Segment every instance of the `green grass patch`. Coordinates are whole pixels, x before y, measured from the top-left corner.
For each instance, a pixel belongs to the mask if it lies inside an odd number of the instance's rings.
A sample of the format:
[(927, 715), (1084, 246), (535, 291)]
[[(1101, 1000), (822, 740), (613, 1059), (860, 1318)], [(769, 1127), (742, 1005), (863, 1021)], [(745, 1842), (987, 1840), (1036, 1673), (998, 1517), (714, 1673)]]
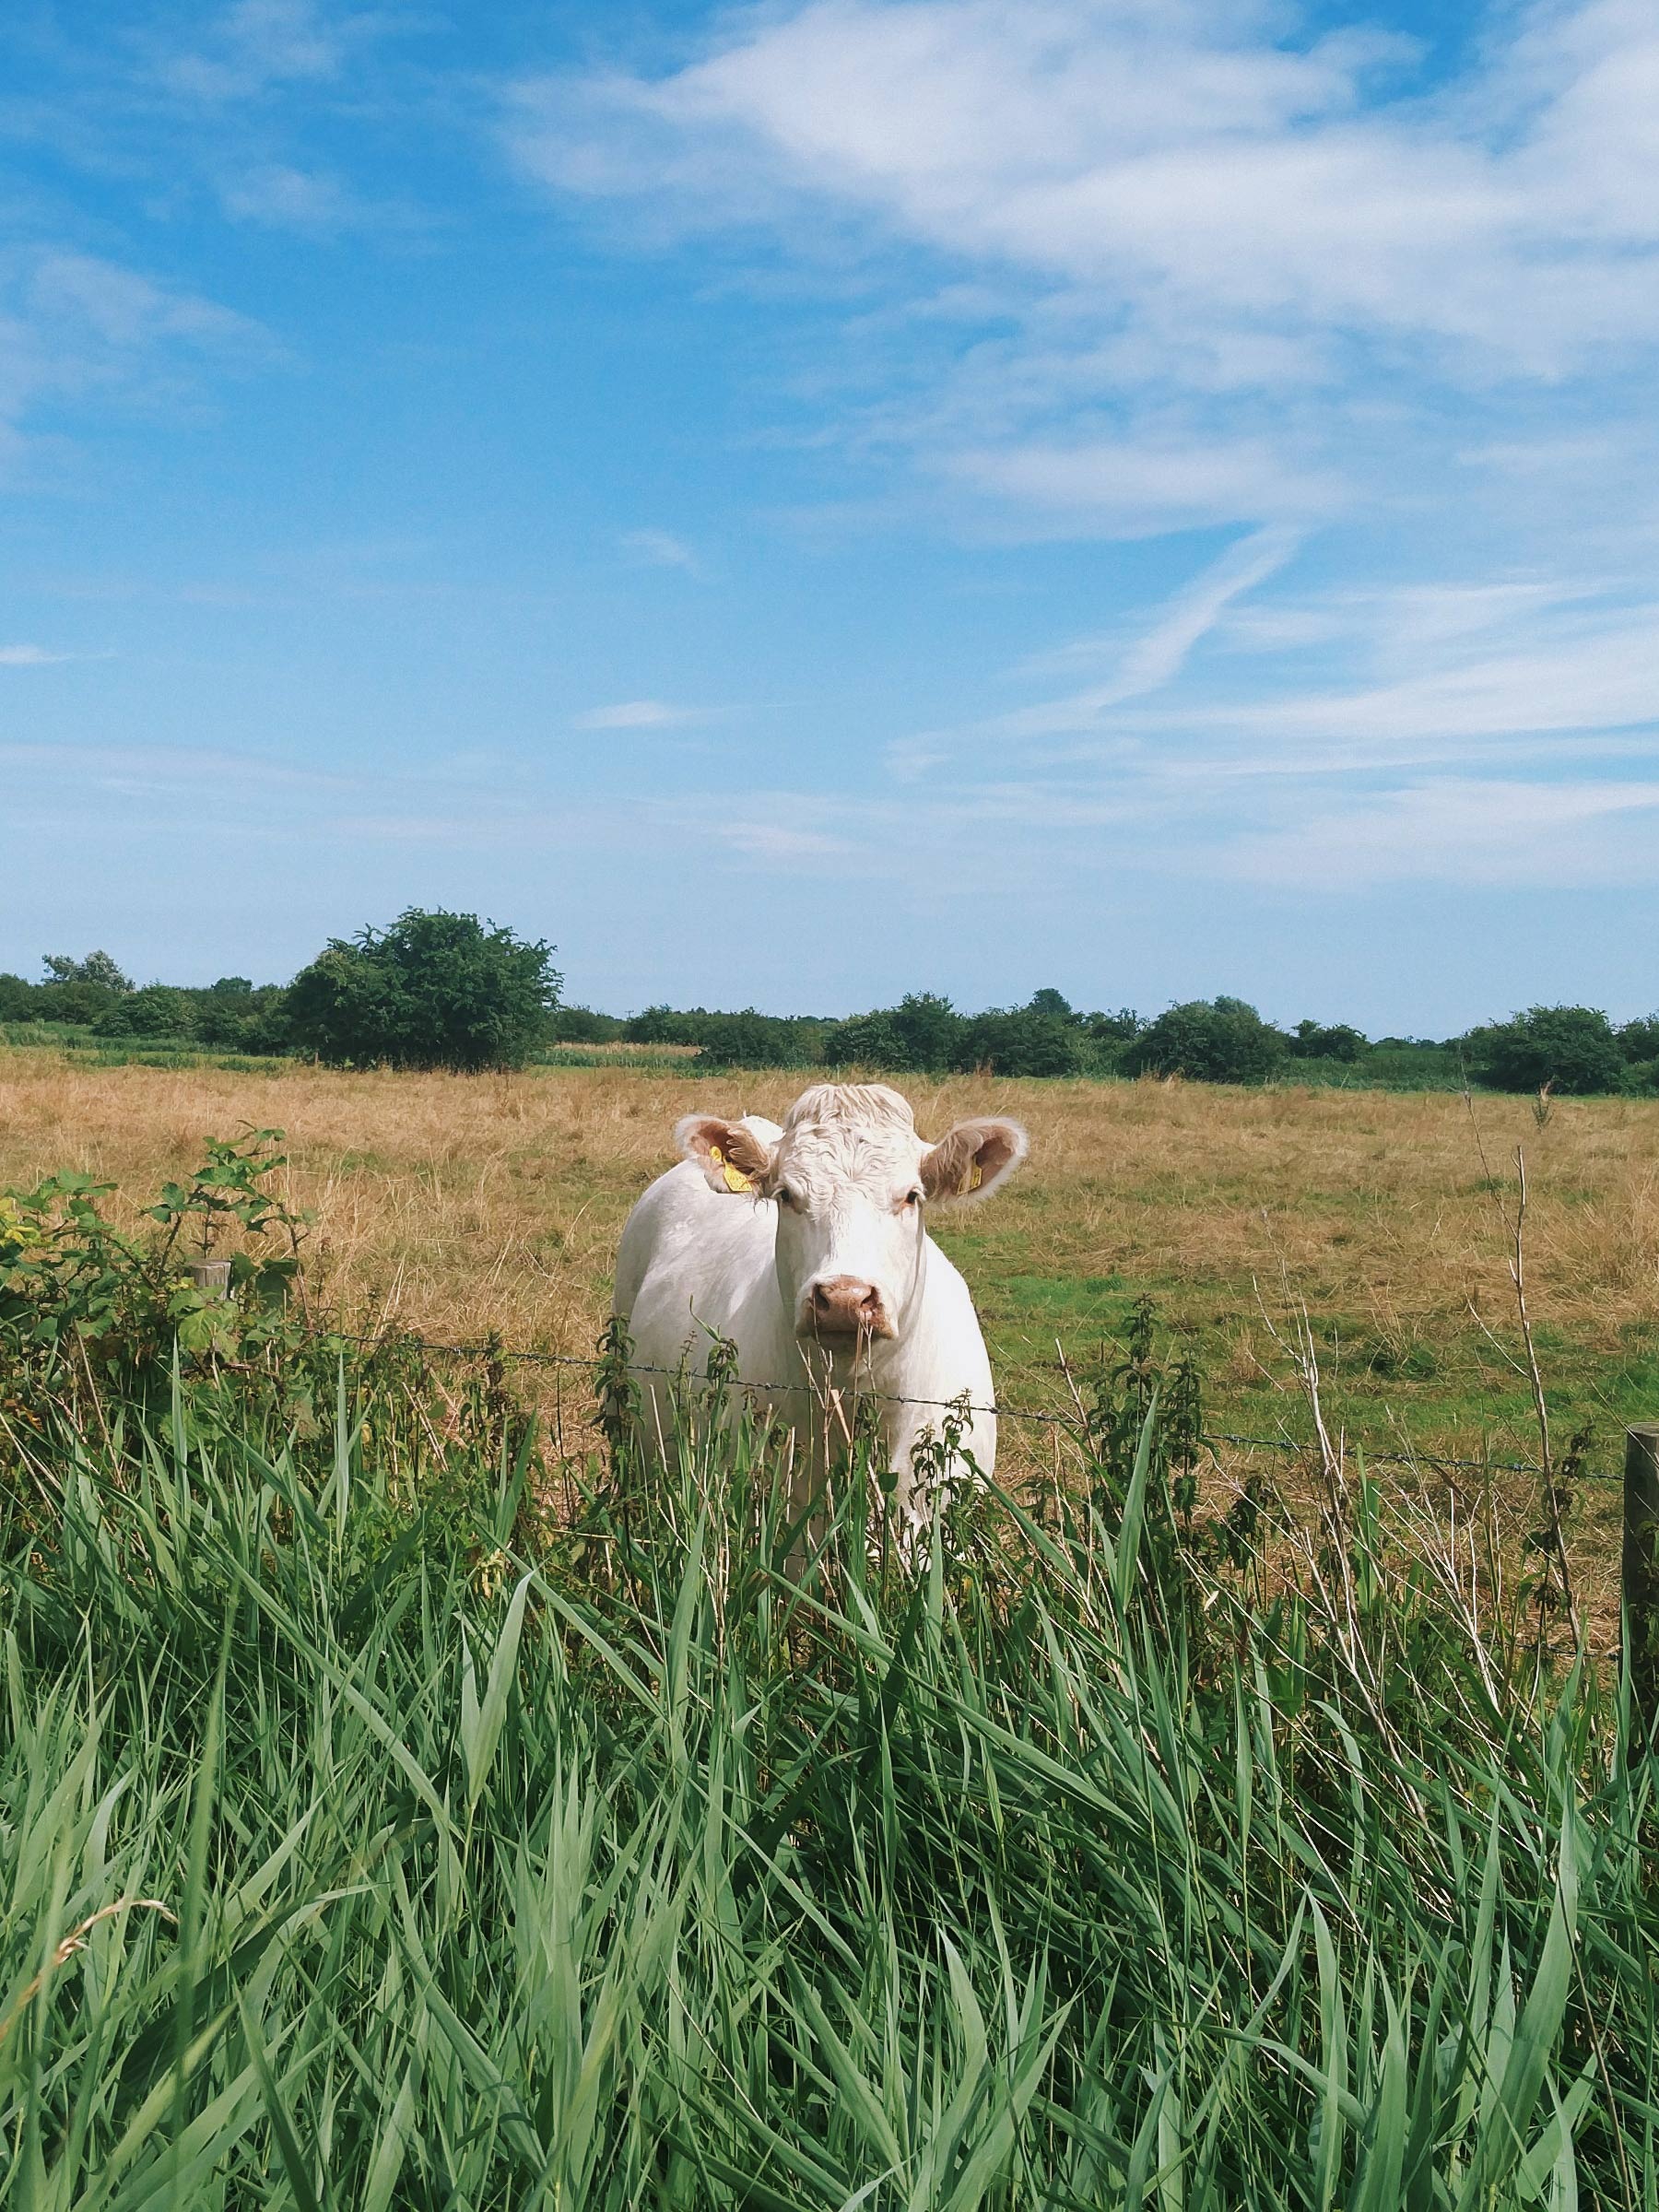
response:
[(0, 2126), (7, 2198), (70, 2207), (831, 2207), (1433, 2208), (1655, 2205), (1653, 1770), (1610, 1683), (1538, 1669), (1524, 1621), (1466, 1618), (1422, 1568), (1422, 1539), (1360, 1483), (1345, 1533), (1347, 1595), (1290, 1583), (1182, 1532), (1157, 1440), (1099, 1463), (1065, 1514), (964, 1492), (917, 1571), (902, 1567), (862, 1469), (846, 1468), (808, 1534), (763, 1440), (687, 1424), (662, 1468), (587, 1464), (557, 1524), (531, 1504), (548, 1470), (510, 1406), (485, 1394), (458, 1430), (413, 1369), (342, 1371), (308, 1429), (241, 1383), (186, 1367), (128, 1403), (16, 1429), (0, 1515), (7, 1732), (0, 1745)]

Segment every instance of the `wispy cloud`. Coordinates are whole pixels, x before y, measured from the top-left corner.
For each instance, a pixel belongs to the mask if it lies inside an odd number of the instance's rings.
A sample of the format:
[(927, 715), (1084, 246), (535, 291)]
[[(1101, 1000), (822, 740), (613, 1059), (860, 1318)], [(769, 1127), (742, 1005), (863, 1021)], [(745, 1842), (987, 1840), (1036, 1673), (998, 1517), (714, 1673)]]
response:
[(237, 0), (219, 11), (199, 45), (164, 57), (158, 65), (158, 76), (171, 91), (205, 103), (216, 104), (256, 95), (274, 83), (316, 81), (336, 74), (347, 44), (373, 20), (368, 17), (329, 21), (312, 0)]
[[(1127, 642), (1088, 639), (1073, 652), (1116, 651), (1115, 664), (1102, 683), (965, 726), (920, 734), (889, 748), (889, 766), (899, 782), (925, 786), (924, 806), (947, 788), (957, 832), (975, 820), (1044, 823), (1052, 840), (1116, 818), (1137, 825), (1135, 846), (1118, 865), (1185, 865), (1324, 894), (1406, 880), (1536, 886), (1593, 881), (1599, 852), (1610, 880), (1641, 880), (1636, 822), (1659, 800), (1659, 604), (1603, 582), (1520, 579), (1324, 592), (1283, 605), (1277, 661), (1230, 652), (1229, 626), (1257, 620), (1244, 594), (1272, 581), (1292, 544), (1258, 534), (1194, 577)], [(1204, 648), (1203, 681), (1194, 682), (1188, 662)]]
[(67, 399), (175, 404), (206, 369), (240, 369), (276, 359), (279, 348), (262, 324), (196, 292), (161, 282), (100, 255), (37, 247), (0, 250), (0, 461), (27, 457), (33, 419), (44, 406)]
[[(1261, 7), (1030, 6), (1027, 0), (790, 0), (721, 13), (700, 53), (661, 75), (601, 66), (521, 79), (507, 89), (503, 134), (518, 165), (567, 200), (635, 212), (642, 237), (766, 230), (830, 294), (851, 258), (868, 273), (846, 344), (873, 387), (841, 426), (851, 441), (901, 446), (959, 502), (1053, 532), (1128, 535), (1197, 526), (1312, 521), (1364, 502), (1408, 506), (1439, 497), (1456, 456), (1560, 450), (1559, 394), (1577, 382), (1624, 375), (1659, 343), (1659, 218), (1651, 187), (1654, 34), (1649, 12), (1621, 0), (1495, 14), (1456, 76), (1433, 81), (1413, 40)], [(1578, 424), (1571, 432), (1599, 487), (1629, 471), (1628, 437), (1589, 457)], [(878, 304), (894, 347), (883, 391)], [(948, 296), (953, 309), (929, 340), (929, 305)], [(1516, 389), (1535, 394), (1539, 421), (1527, 425)]]
[(273, 161), (226, 169), (217, 187), (221, 206), (229, 218), (265, 228), (330, 235), (342, 231), (382, 228), (408, 229), (415, 221), (411, 212), (389, 202), (368, 200), (339, 177), (322, 169)]
[(702, 577), (703, 568), (698, 553), (685, 539), (665, 529), (647, 527), (628, 530), (620, 534), (618, 544), (625, 554), (639, 564), (679, 570), (693, 577)]
[(81, 656), (50, 651), (31, 643), (18, 643), (0, 647), (0, 666), (29, 667), (61, 664)]
[(1213, 855), (1217, 865), (1232, 877), (1327, 892), (1361, 890), (1390, 882), (1426, 881), (1485, 887), (1524, 885), (1541, 890), (1576, 885), (1650, 882), (1653, 818), (1659, 813), (1659, 777), (1646, 782), (1560, 781), (1527, 782), (1488, 776), (1477, 779), (1441, 778), (1355, 798), (1346, 806), (1317, 807), (1278, 830), (1243, 835)]
[(1104, 681), (993, 717), (964, 733), (934, 732), (898, 740), (888, 748), (888, 768), (900, 782), (915, 782), (950, 759), (964, 737), (976, 745), (1094, 729), (1114, 709), (1164, 689), (1179, 678), (1191, 654), (1214, 629), (1232, 604), (1286, 565), (1300, 543), (1297, 534), (1279, 527), (1250, 533), (1170, 597), (1136, 635), (1079, 640), (1031, 665), (1030, 674), (1083, 660), (1110, 659), (1115, 665)]
[(1281, 529), (1255, 532), (1233, 547), (1169, 600), (1148, 627), (1123, 651), (1115, 671), (1106, 681), (1000, 718), (998, 726), (1017, 735), (1088, 728), (1109, 710), (1168, 687), (1181, 673), (1193, 651), (1214, 629), (1230, 605), (1274, 574), (1291, 558), (1300, 541), (1295, 534)]
[(721, 821), (712, 825), (722, 841), (743, 854), (768, 865), (785, 867), (806, 863), (841, 862), (854, 850), (846, 840), (824, 831), (809, 830), (764, 820)]
[(574, 716), (571, 726), (584, 731), (654, 731), (688, 725), (711, 720), (713, 710), (643, 698), (594, 709)]

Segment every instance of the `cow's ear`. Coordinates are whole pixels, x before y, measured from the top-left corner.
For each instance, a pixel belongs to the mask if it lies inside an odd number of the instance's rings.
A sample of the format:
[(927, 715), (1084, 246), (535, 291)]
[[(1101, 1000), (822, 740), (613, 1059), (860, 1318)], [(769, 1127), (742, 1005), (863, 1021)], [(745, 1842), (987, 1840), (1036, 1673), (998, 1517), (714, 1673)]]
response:
[(711, 1188), (721, 1193), (759, 1194), (772, 1165), (771, 1151), (741, 1124), (695, 1114), (684, 1117), (676, 1124), (675, 1138), (685, 1157), (699, 1163)]
[(982, 1118), (959, 1123), (922, 1158), (920, 1171), (923, 1187), (928, 1198), (935, 1203), (978, 1202), (989, 1197), (1026, 1158), (1030, 1147), (1027, 1134), (1018, 1124), (1004, 1118)]

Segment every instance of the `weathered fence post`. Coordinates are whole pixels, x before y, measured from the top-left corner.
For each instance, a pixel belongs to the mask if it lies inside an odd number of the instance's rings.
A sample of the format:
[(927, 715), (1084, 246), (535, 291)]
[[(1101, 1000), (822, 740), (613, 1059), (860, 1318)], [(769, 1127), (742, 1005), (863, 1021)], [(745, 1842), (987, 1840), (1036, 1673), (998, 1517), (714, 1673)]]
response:
[(1628, 1428), (1625, 1466), (1622, 1587), (1627, 1661), (1635, 1708), (1644, 1740), (1659, 1723), (1659, 1424)]
[(183, 1271), (207, 1300), (228, 1300), (230, 1294), (230, 1263), (227, 1260), (204, 1260), (184, 1263)]

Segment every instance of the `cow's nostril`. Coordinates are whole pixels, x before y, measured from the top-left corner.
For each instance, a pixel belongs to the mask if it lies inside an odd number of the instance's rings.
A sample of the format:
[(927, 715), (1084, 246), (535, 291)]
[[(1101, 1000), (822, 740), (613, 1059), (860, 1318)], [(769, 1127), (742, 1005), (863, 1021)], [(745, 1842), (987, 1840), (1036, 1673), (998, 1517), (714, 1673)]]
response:
[(809, 1295), (809, 1308), (815, 1323), (840, 1330), (880, 1328), (885, 1325), (885, 1311), (880, 1289), (865, 1279), (849, 1277), (825, 1277), (812, 1285)]

